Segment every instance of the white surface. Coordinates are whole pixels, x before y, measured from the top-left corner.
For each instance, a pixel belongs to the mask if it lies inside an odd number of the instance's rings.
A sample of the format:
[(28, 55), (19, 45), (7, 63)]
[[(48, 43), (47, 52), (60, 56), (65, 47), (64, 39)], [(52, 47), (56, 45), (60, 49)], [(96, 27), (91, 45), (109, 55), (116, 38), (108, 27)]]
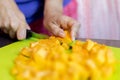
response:
[(77, 0), (78, 2), (78, 17), (79, 15), (78, 19), (81, 24), (81, 28), (79, 33), (80, 33), (79, 37), (86, 38), (90, 38), (103, 39), (107, 39), (120, 40), (120, 0)]

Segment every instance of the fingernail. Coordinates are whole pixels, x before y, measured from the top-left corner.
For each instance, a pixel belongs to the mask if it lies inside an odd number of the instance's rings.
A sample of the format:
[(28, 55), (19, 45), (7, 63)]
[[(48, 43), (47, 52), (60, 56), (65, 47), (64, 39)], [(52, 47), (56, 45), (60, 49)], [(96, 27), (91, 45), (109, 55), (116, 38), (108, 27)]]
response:
[(26, 31), (24, 30), (21, 34), (21, 38), (24, 39), (26, 38)]

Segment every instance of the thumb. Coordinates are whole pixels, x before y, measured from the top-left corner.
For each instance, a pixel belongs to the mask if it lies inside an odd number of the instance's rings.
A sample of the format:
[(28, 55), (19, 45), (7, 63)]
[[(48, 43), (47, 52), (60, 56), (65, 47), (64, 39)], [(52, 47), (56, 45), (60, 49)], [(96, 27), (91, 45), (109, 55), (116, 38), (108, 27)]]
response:
[(77, 34), (80, 28), (80, 23), (76, 22), (72, 25), (71, 30), (71, 34), (72, 40), (76, 40), (75, 39), (77, 36)]

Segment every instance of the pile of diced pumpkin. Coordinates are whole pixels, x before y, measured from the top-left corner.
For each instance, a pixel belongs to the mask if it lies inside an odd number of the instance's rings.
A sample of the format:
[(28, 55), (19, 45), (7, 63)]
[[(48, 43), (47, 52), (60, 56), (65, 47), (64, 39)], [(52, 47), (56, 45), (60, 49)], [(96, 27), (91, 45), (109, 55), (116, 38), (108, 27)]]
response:
[(102, 44), (99, 44), (93, 41), (89, 40), (88, 40), (85, 42), (84, 43), (78, 40), (72, 41), (68, 35), (64, 38), (57, 37), (51, 36), (50, 38), (46, 39), (40, 39), (39, 41), (31, 43), (29, 47), (26, 47), (21, 50), (18, 56), (15, 60), (15, 62), (14, 66), (12, 70), (12, 74), (15, 76), (16, 80), (103, 80), (103, 79), (105, 80), (113, 73), (114, 69), (114, 62), (115, 62), (113, 54), (111, 50), (106, 46)]

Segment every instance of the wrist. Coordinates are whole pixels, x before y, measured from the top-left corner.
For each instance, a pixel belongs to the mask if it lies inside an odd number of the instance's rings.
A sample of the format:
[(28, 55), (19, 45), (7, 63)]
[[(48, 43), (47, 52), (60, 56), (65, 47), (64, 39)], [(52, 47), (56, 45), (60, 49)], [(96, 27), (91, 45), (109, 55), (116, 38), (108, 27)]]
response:
[(45, 0), (45, 4), (44, 13), (44, 17), (48, 16), (61, 15), (63, 14), (63, 11), (62, 0)]

